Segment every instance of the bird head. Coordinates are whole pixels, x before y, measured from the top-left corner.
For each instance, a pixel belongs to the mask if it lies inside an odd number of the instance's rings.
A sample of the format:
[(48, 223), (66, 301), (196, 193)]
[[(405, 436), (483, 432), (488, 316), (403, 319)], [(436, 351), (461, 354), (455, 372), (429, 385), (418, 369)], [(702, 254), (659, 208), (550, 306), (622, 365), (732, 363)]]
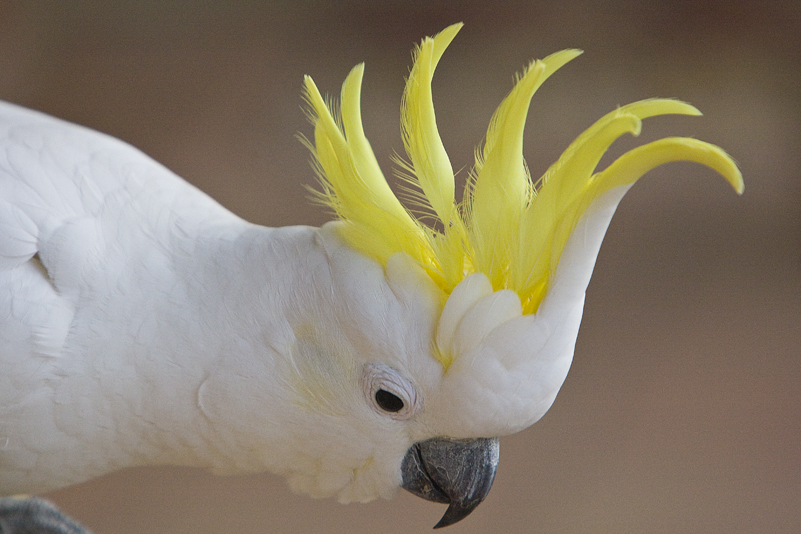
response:
[[(351, 395), (369, 421), (363, 432), (376, 435), (388, 479), (427, 499), (451, 504), (438, 527), (448, 525), (467, 515), (488, 493), (498, 460), (498, 436), (513, 434), (533, 424), (549, 409), (569, 370), (581, 319), (585, 292), (603, 236), (619, 201), (631, 185), (655, 166), (682, 159), (707, 165), (724, 176), (739, 194), (744, 186), (735, 163), (718, 147), (690, 138), (665, 138), (630, 150), (600, 172), (596, 167), (609, 146), (623, 134), (639, 135), (643, 119), (662, 114), (700, 115), (694, 107), (676, 100), (651, 99), (619, 107), (585, 130), (538, 180), (533, 180), (523, 157), (523, 132), (531, 96), (550, 75), (580, 54), (579, 50), (565, 50), (528, 64), (494, 114), (466, 182), (463, 201), (456, 203), (454, 172), (437, 130), (430, 82), (442, 54), (462, 26), (458, 23), (423, 41), (416, 49), (401, 104), (402, 134), (408, 160), (397, 159), (410, 200), (404, 206), (387, 183), (362, 129), (360, 95), (364, 64), (354, 67), (343, 84), (339, 106), (323, 98), (310, 77), (305, 78), (304, 93), (314, 127), (313, 141), (307, 141), (321, 185), (315, 197), (335, 212), (338, 220), (323, 227), (319, 237), (329, 256), (330, 275), (342, 296), (332, 297), (351, 319), (332, 318), (350, 356)], [(364, 496), (387, 489), (354, 490), (361, 483), (356, 476), (339, 498), (362, 500)], [(336, 351), (337, 341), (326, 340), (326, 351)]]

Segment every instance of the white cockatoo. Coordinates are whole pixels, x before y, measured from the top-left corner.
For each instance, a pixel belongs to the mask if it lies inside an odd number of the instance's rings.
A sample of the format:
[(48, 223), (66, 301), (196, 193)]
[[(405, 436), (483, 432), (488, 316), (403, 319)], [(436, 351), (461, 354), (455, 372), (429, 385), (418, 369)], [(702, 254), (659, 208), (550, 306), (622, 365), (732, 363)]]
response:
[(454, 25), (418, 45), (402, 102), (402, 136), (409, 160), (399, 163), (407, 177), (410, 201), (405, 208), (388, 186), (363, 131), (360, 114), (361, 64), (346, 77), (339, 106), (323, 98), (309, 76), (303, 88), (315, 134), (308, 142), (321, 183), (316, 198), (336, 212), (337, 220), (320, 227), (267, 228), (248, 223), (133, 147), (105, 135), (7, 103), (0, 110), (0, 495), (46, 492), (130, 466), (165, 464), (203, 467), (220, 474), (268, 471), (284, 475), (293, 491), (350, 502), (392, 497), (399, 485), (427, 499), (450, 504), (438, 527), (467, 516), (489, 492), (499, 455), (497, 438), (529, 427), (549, 409), (571, 365), (587, 287), (602, 238), (620, 199), (638, 178), (656, 166), (676, 160), (695, 161), (717, 170), (741, 193), (744, 184), (735, 163), (719, 148), (691, 138), (665, 138), (629, 151), (603, 170), (595, 172), (601, 156), (619, 135), (639, 133), (642, 119), (664, 114), (698, 115), (696, 108), (676, 100), (650, 99), (614, 109), (579, 136), (540, 179), (532, 181), (522, 155), (523, 131), (531, 96), (549, 76), (581, 52), (569, 49), (528, 64), (494, 115), (459, 204), (455, 200), (454, 173), (437, 131), (430, 85), (436, 64), (462, 25)]

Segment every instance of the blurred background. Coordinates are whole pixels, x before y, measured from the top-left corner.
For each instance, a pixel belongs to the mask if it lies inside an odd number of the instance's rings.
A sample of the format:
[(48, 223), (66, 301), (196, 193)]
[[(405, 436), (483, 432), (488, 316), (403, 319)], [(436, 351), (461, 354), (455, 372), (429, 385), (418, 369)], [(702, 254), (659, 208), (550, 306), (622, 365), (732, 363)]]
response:
[[(443, 140), (463, 180), (494, 108), (511, 88), (514, 74), (528, 61), (571, 46), (587, 52), (547, 81), (533, 101), (524, 150), (533, 175), (539, 176), (581, 131), (614, 107), (648, 97), (676, 97), (700, 107), (705, 117), (649, 118), (639, 139), (620, 139), (600, 165), (633, 146), (667, 135), (689, 135), (720, 145), (740, 163), (747, 187), (742, 198), (708, 168), (675, 163), (650, 172), (624, 199), (606, 237), (587, 296), (585, 316), (571, 372), (551, 411), (532, 428), (501, 440), (501, 463), (492, 493), (470, 518), (448, 529), (453, 533), (504, 532), (801, 533), (801, 100), (801, 2), (687, 1), (373, 1), (178, 2), (173, 0), (117, 1), (0, 1), (0, 97), (114, 135), (144, 150), (245, 218), (264, 225), (321, 224), (330, 217), (309, 203), (303, 185), (315, 183), (308, 155), (295, 135), (312, 131), (301, 110), (301, 76), (311, 74), (322, 91), (336, 94), (351, 66), (367, 62), (363, 94), (364, 127), (388, 176), (392, 151), (401, 152), (398, 109), (413, 43), (459, 20), (467, 24), (443, 58), (434, 81), (434, 96)], [(283, 480), (271, 475), (217, 477), (192, 469), (144, 468), (125, 471), (48, 495), (97, 534), (141, 533), (428, 532), (445, 509), (402, 492), (393, 500), (348, 506), (291, 494)]]

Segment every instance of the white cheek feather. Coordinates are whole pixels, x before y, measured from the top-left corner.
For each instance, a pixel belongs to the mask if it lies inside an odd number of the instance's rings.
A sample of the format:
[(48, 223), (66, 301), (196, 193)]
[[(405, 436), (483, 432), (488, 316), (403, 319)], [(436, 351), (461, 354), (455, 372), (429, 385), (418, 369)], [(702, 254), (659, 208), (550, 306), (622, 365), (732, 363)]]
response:
[(505, 289), (493, 293), (484, 297), (474, 304), (466, 313), (458, 325), (451, 348), (454, 354), (465, 354), (473, 350), (486, 338), (489, 333), (499, 326), (522, 315), (520, 299), (513, 291)]
[(458, 284), (449, 297), (443, 309), (438, 322), (436, 342), (437, 347), (445, 360), (450, 362), (453, 358), (453, 343), (456, 330), (468, 310), (472, 309), (479, 300), (492, 294), (492, 286), (487, 276), (482, 273), (474, 273)]
[[(468, 307), (459, 323), (453, 343), (455, 359), (444, 375), (442, 393), (437, 398), (437, 409), (450, 415), (439, 424), (446, 426), (446, 434), (455, 437), (471, 437), (510, 434), (526, 428), (540, 419), (550, 407), (565, 379), (571, 363), (582, 314), (585, 293), (604, 234), (618, 204), (629, 187), (623, 186), (611, 190), (597, 199), (586, 213), (567, 242), (554, 278), (554, 283), (535, 315), (520, 316), (520, 300), (510, 291), (502, 290), (481, 298)], [(480, 287), (474, 276), (462, 282), (471, 288)], [(454, 294), (464, 299), (467, 289), (461, 291), (458, 285)]]

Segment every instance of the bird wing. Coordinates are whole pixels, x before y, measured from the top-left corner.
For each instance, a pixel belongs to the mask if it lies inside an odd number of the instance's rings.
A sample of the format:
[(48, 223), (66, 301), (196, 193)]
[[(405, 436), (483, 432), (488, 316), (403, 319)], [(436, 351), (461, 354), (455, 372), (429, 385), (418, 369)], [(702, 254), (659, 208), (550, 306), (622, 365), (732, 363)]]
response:
[(64, 227), (79, 220), (98, 219), (113, 205), (130, 211), (137, 210), (146, 219), (156, 209), (168, 207), (171, 215), (182, 220), (184, 225), (220, 217), (229, 219), (234, 217), (214, 200), (132, 146), (104, 134), (8, 103), (0, 103), (0, 230), (0, 267), (6, 270), (27, 261), (36, 253), (47, 264), (47, 245)]
[[(112, 137), (43, 114), (6, 103), (0, 103), (0, 257), (0, 282), (3, 288), (2, 302), (5, 307), (0, 339), (6, 340), (12, 323), (31, 314), (30, 307), (43, 298), (51, 304), (71, 305), (87, 279), (88, 263), (107, 250), (109, 238), (122, 239), (134, 232), (148, 234), (157, 240), (167, 231), (191, 232), (204, 225), (235, 219), (233, 215), (208, 196), (138, 150)], [(35, 291), (38, 298), (21, 298), (26, 291)], [(40, 327), (54, 324), (45, 321)], [(129, 253), (137, 254), (136, 246)]]
[[(24, 421), (52, 421), (56, 386), (70, 360), (82, 358), (72, 340), (83, 327), (81, 314), (88, 301), (96, 301), (114, 294), (114, 285), (125, 283), (120, 272), (166, 265), (176, 243), (190, 243), (201, 227), (240, 220), (215, 201), (136, 149), (109, 136), (14, 105), (0, 102), (0, 473), (11, 466), (19, 473), (39, 460), (22, 444), (15, 448)], [(26, 436), (44, 447), (52, 435), (38, 436), (26, 431)]]

